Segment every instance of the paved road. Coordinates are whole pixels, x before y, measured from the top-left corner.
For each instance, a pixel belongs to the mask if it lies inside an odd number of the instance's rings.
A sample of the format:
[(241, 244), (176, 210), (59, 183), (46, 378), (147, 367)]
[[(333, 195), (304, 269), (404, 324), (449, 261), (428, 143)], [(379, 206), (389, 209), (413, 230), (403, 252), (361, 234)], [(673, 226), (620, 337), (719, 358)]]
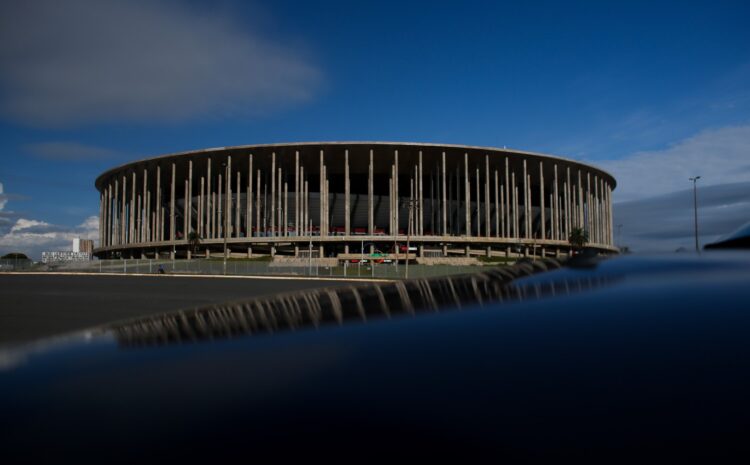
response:
[(338, 282), (308, 280), (270, 279), (238, 279), (155, 276), (23, 275), (0, 274), (0, 346), (8, 346), (128, 318), (280, 292), (343, 284)]

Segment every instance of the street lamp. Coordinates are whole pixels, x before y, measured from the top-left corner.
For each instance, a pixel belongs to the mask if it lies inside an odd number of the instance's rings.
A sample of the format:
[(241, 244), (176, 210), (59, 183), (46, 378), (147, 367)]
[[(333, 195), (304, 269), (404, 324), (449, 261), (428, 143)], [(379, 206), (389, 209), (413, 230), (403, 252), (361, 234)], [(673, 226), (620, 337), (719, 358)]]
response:
[(693, 192), (694, 190), (694, 220), (695, 242), (695, 248), (697, 253), (700, 253), (699, 245), (698, 228), (697, 202), (697, 180), (701, 178), (701, 176), (695, 176), (688, 179), (693, 182), (694, 187)]
[(408, 206), (409, 210), (407, 230), (406, 246), (405, 275), (405, 279), (408, 279), (408, 271), (410, 247), (410, 238), (412, 226), (413, 218), (413, 212), (414, 206), (418, 203), (418, 199), (411, 199), (403, 202)]

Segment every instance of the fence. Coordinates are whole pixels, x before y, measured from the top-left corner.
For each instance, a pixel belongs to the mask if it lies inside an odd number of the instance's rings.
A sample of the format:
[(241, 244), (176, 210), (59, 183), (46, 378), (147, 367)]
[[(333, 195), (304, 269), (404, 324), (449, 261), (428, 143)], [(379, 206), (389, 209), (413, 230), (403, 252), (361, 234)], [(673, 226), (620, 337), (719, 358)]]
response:
[[(325, 266), (312, 259), (309, 264), (301, 265), (297, 263), (288, 266), (266, 261), (240, 260), (233, 259), (226, 262), (226, 270), (223, 260), (203, 259), (182, 260), (156, 259), (115, 259), (113, 260), (95, 260), (88, 262), (55, 263), (36, 269), (47, 271), (136, 274), (159, 274), (161, 269), (166, 274), (230, 275), (249, 276), (253, 275), (276, 276), (302, 276), (399, 279), (404, 278), (406, 274), (406, 265), (384, 264), (350, 264), (335, 266)], [(422, 265), (409, 265), (408, 274), (410, 278), (419, 278), (460, 274), (478, 271), (482, 268), (476, 266)]]
[(34, 264), (33, 260), (27, 259), (0, 259), (0, 271), (23, 271), (30, 270)]

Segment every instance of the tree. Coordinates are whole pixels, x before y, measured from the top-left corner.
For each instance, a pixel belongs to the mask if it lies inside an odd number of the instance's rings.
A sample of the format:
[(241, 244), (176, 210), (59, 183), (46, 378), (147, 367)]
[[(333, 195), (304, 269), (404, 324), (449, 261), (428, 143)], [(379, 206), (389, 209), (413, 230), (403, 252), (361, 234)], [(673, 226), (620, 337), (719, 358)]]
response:
[(575, 250), (578, 250), (582, 248), (589, 242), (589, 238), (588, 233), (585, 229), (581, 228), (573, 228), (568, 238), (568, 241)]
[(28, 260), (28, 256), (22, 253), (9, 253), (5, 255), (4, 255), (0, 258), (5, 259), (27, 260)]
[(199, 247), (201, 243), (201, 239), (197, 232), (193, 231), (191, 231), (188, 236), (188, 239), (193, 253), (196, 253), (198, 248)]

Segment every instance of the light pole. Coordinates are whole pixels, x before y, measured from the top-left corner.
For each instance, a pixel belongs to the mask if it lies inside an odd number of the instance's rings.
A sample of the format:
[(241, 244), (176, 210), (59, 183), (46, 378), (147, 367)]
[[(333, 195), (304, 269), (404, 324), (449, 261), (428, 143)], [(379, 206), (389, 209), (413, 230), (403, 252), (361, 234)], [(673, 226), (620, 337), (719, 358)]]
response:
[[(225, 196), (226, 198), (224, 212), (224, 218), (223, 235), (224, 240), (223, 247), (224, 245), (223, 262), (223, 274), (226, 275), (227, 265), (227, 258), (228, 222), (229, 210), (230, 212), (229, 203), (230, 202), (229, 195), (229, 177), (228, 166), (226, 162), (223, 162), (222, 165), (225, 169)], [(221, 204), (220, 207), (221, 210)]]
[(697, 253), (700, 253), (699, 245), (698, 226), (697, 203), (697, 180), (701, 178), (701, 176), (695, 176), (688, 179), (693, 182), (694, 187), (693, 192), (694, 190), (694, 220), (695, 242), (695, 248)]
[(413, 216), (413, 211), (414, 205), (418, 204), (418, 199), (410, 199), (404, 203), (408, 204), (409, 212), (407, 230), (405, 264), (405, 279), (408, 279), (408, 271), (410, 247), (410, 239), (411, 231)]

